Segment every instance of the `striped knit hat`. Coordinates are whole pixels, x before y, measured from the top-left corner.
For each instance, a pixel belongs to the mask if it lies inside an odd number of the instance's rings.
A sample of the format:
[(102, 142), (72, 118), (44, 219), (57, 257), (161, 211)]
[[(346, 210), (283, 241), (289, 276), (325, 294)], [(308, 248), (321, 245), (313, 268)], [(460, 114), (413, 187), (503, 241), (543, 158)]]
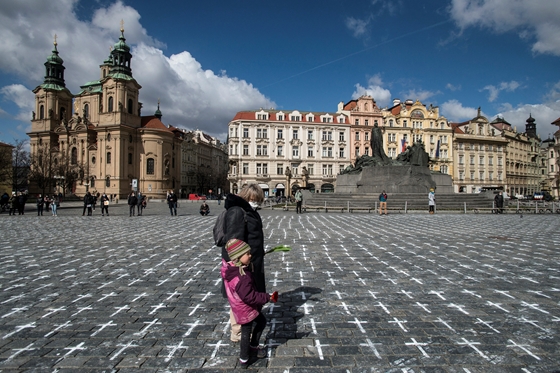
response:
[(237, 239), (233, 238), (235, 239), (230, 239), (226, 244), (226, 248), (228, 255), (232, 261), (239, 258), (251, 250), (250, 246), (245, 242), (241, 240)]

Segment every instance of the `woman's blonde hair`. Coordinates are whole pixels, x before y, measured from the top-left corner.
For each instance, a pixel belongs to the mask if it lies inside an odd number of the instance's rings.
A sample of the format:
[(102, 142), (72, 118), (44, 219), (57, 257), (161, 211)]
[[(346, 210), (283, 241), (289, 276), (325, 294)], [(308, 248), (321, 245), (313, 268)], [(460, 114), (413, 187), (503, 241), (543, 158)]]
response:
[(244, 186), (238, 194), (238, 196), (244, 199), (249, 202), (252, 201), (256, 202), (261, 203), (264, 201), (264, 193), (261, 187), (257, 184), (250, 184), (245, 186)]

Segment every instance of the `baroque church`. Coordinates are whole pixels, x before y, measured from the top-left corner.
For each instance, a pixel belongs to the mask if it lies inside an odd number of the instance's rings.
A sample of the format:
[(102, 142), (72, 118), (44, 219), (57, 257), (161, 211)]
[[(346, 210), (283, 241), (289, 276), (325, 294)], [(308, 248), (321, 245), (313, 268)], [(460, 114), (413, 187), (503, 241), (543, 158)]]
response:
[[(126, 43), (122, 26), (119, 40), (113, 47), (108, 58), (100, 66), (100, 79), (83, 84), (77, 94), (73, 94), (65, 87), (63, 59), (59, 55), (55, 36), (54, 49), (45, 63), (46, 72), (44, 82), (33, 90), (35, 97), (35, 110), (33, 114), (31, 130), (28, 134), (30, 138), (30, 150), (32, 158), (42, 158), (47, 148), (54, 157), (50, 178), (57, 180), (57, 184), (50, 186), (45, 193), (60, 192), (82, 196), (87, 192), (113, 194), (124, 198), (136, 189), (150, 198), (164, 198), (168, 190), (180, 190), (181, 170), (181, 148), (184, 132), (162, 123), (162, 114), (159, 109), (151, 116), (141, 116), (142, 104), (139, 100), (140, 85), (132, 75), (130, 47)], [(68, 185), (68, 180), (75, 180)]]

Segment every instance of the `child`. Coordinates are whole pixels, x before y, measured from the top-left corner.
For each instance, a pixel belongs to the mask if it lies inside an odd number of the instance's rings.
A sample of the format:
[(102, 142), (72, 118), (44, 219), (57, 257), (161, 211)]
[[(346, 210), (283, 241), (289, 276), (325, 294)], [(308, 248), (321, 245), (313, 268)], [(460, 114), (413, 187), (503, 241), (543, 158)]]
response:
[[(222, 261), (222, 266), (221, 273), (231, 308), (237, 322), (241, 327), (240, 353), (239, 368), (246, 369), (250, 364), (249, 357), (263, 358), (267, 356), (265, 348), (259, 348), (259, 342), (262, 332), (266, 325), (266, 319), (261, 310), (263, 305), (270, 301), (275, 303), (278, 298), (278, 293), (268, 294), (264, 292), (257, 292), (251, 271), (249, 267), (251, 259), (250, 246), (245, 242), (238, 239), (230, 239), (226, 244), (226, 249), (231, 262)], [(253, 322), (257, 323), (252, 331)]]

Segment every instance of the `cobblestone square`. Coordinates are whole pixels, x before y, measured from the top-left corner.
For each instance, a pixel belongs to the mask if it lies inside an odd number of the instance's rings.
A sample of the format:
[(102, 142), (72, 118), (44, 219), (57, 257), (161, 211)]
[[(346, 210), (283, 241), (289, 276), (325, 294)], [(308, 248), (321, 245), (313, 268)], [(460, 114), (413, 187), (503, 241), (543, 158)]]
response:
[[(560, 225), (557, 215), (426, 214), (300, 213), (261, 209), (267, 248), (286, 243), (292, 247), (292, 252), (269, 254), (266, 259), (268, 291), (279, 290), (279, 301), (263, 308), (268, 321), (262, 340), (268, 347), (269, 357), (249, 366), (252, 371), (296, 372), (553, 372), (560, 369)], [(180, 202), (179, 216), (171, 217), (164, 203), (151, 202), (142, 217), (129, 217), (125, 204), (111, 205), (110, 216), (82, 216), (81, 206), (65, 206), (57, 217), (39, 216), (31, 209), (23, 216), (0, 216), (0, 372), (226, 372), (236, 369), (240, 347), (229, 340), (229, 306), (220, 294), (220, 249), (213, 246), (211, 229), (222, 206), (211, 205), (211, 216), (200, 217), (197, 203)]]

